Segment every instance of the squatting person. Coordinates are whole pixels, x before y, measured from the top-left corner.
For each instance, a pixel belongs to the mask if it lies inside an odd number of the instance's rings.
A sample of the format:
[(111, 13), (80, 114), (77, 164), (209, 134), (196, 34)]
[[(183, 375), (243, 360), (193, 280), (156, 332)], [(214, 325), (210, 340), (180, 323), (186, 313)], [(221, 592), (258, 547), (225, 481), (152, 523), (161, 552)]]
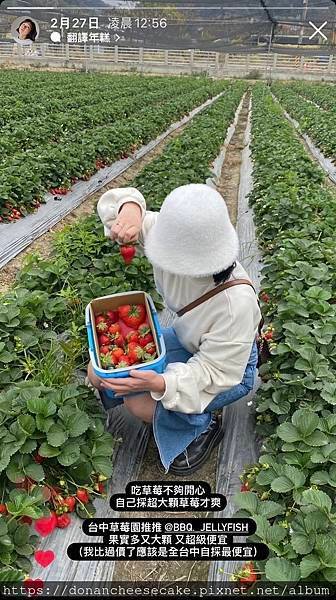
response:
[(137, 242), (153, 266), (155, 284), (167, 307), (175, 313), (221, 283), (241, 279), (247, 280), (246, 285), (235, 285), (218, 293), (174, 320), (173, 327), (163, 330), (167, 351), (167, 367), (162, 376), (153, 371), (131, 371), (131, 377), (106, 381), (97, 377), (89, 364), (88, 376), (92, 384), (103, 394), (112, 389), (118, 396), (114, 400), (115, 404), (123, 403), (131, 413), (146, 422), (153, 423), (153, 435), (165, 470), (178, 475), (192, 473), (202, 466), (223, 436), (223, 428), (220, 419), (214, 411), (243, 397), (253, 388), (256, 372), (257, 356), (256, 335), (261, 316), (256, 295), (245, 271), (237, 260), (239, 243), (236, 232), (230, 220), (225, 202), (220, 194), (209, 186), (202, 184), (191, 184), (176, 188), (166, 197), (159, 212), (147, 211), (144, 196), (133, 187), (113, 189), (103, 194), (98, 203), (98, 213), (104, 225), (105, 235), (122, 244)]

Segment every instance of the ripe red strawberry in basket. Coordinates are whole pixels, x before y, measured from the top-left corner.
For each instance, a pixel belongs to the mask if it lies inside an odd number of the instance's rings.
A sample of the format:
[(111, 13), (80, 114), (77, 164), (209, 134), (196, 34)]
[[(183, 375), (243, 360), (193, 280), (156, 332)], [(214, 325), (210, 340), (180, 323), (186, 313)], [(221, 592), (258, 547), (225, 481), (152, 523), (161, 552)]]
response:
[(130, 366), (130, 361), (127, 355), (126, 354), (122, 354), (119, 359), (119, 361), (116, 366), (116, 368), (124, 368)]
[(109, 324), (111, 324), (115, 323), (118, 319), (118, 312), (116, 311), (112, 311), (112, 310), (106, 312), (106, 317), (108, 321)]
[(100, 333), (106, 332), (108, 328), (108, 324), (106, 319), (107, 318), (102, 315), (98, 315), (97, 317), (96, 315), (95, 322), (97, 331)]
[(124, 354), (124, 352), (123, 348), (120, 347), (116, 347), (112, 349), (111, 354), (116, 365), (118, 363), (120, 359)]
[(144, 324), (140, 325), (138, 329), (139, 343), (142, 347), (144, 347), (148, 344), (153, 342), (154, 340), (148, 323), (142, 323)]
[(126, 336), (126, 342), (129, 343), (138, 343), (139, 339), (138, 331), (134, 330), (130, 330)]
[(119, 334), (121, 333), (121, 329), (119, 323), (113, 323), (115, 324), (111, 324), (108, 328), (108, 334), (110, 334), (110, 336), (115, 336), (113, 335)]
[(137, 328), (145, 321), (146, 317), (146, 309), (144, 304), (129, 304), (127, 305), (123, 305), (118, 308), (119, 317), (125, 324), (133, 329)]
[(112, 342), (112, 344), (121, 348), (125, 347), (124, 346), (125, 340), (121, 333), (117, 333), (111, 336)]
[(130, 342), (128, 345), (127, 351), (127, 355), (130, 361), (130, 364), (136, 364), (142, 362), (142, 361), (144, 357), (144, 351), (140, 345), (138, 343), (134, 342)]
[(152, 355), (152, 358), (154, 357), (153, 355), (155, 355), (156, 351), (155, 343), (153, 342), (149, 342), (143, 349), (146, 354)]
[(99, 347), (100, 346), (108, 346), (111, 342), (110, 338), (105, 334), (102, 334), (98, 336)]

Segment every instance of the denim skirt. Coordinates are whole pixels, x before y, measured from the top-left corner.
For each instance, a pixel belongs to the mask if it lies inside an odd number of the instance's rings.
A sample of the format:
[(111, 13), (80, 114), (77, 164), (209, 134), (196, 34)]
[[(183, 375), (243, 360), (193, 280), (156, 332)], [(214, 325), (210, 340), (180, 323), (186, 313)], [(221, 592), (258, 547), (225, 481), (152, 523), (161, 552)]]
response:
[[(253, 388), (256, 376), (258, 353), (256, 342), (254, 342), (242, 381), (238, 384), (216, 395), (202, 414), (186, 414), (165, 409), (161, 401), (157, 402), (153, 419), (153, 433), (161, 461), (167, 473), (171, 464), (178, 455), (185, 451), (188, 446), (208, 428), (211, 420), (212, 412), (232, 403), (247, 395)], [(167, 363), (180, 362), (186, 363), (192, 356), (180, 343), (173, 328), (164, 328), (163, 333), (167, 353), (166, 357)], [(116, 406), (123, 403), (123, 398), (109, 398), (108, 403), (110, 407)], [(100, 393), (104, 402), (104, 395), (109, 393), (104, 391)]]

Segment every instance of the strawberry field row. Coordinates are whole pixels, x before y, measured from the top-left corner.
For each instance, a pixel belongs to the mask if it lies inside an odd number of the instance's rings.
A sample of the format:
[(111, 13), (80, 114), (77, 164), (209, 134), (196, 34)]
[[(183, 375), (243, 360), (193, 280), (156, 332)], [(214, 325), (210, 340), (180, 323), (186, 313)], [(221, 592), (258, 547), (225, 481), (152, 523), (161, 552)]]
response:
[[(59, 496), (78, 496), (78, 486), (94, 495), (99, 493), (99, 482), (111, 474), (112, 438), (104, 430), (97, 400), (87, 388), (77, 383), (74, 376), (76, 369), (85, 367), (88, 361), (84, 315), (85, 306), (93, 297), (135, 289), (145, 289), (159, 302), (153, 283), (151, 266), (145, 258), (136, 257), (130, 266), (125, 266), (118, 251), (104, 235), (102, 225), (95, 214), (65, 229), (56, 237), (53, 256), (45, 261), (32, 254), (19, 276), (15, 288), (0, 298), (0, 386), (4, 390), (0, 395), (0, 502), (10, 516), (0, 518), (0, 577), (7, 581), (20, 577), (20, 572), (29, 572), (31, 556), (37, 541), (31, 534), (30, 527), (21, 521), (23, 516), (35, 519), (48, 512), (45, 505), (59, 506)], [(158, 206), (167, 192), (185, 182), (185, 170), (192, 180), (204, 181), (209, 174), (209, 165), (216, 157), (246, 86), (238, 82), (231, 85), (223, 97), (193, 119), (180, 136), (169, 144), (163, 156), (152, 163), (155, 177), (150, 177), (150, 166), (141, 180), (136, 178), (130, 185), (139, 185), (152, 206)], [(77, 501), (78, 512), (83, 516), (93, 512), (92, 505)], [(164, 170), (164, 187), (158, 188)]]
[[(32, 149), (36, 155), (42, 153), (49, 144), (63, 145), (72, 142), (81, 143), (83, 135), (95, 136), (99, 133), (98, 126), (105, 126), (134, 116), (145, 107), (160, 105), (164, 102), (171, 99), (171, 88), (167, 86), (161, 86), (149, 92), (140, 89), (135, 96), (135, 89), (128, 89), (116, 99), (107, 99), (98, 106), (89, 107), (72, 110), (67, 113), (62, 112), (55, 115), (49, 115), (48, 120), (44, 116), (31, 119), (29, 124), (30, 129), (27, 133), (27, 123), (20, 124), (14, 127), (12, 122), (2, 128), (0, 144), (1, 159), (0, 166), (5, 167), (13, 160), (22, 158), (22, 153)], [(186, 80), (181, 80), (176, 86), (177, 96), (182, 95), (186, 98), (191, 94), (195, 94), (195, 86), (186, 85)], [(208, 89), (212, 86), (204, 85), (203, 89)], [(199, 85), (196, 90), (203, 88)]]
[(301, 131), (309, 135), (316, 145), (323, 152), (326, 157), (336, 160), (336, 125), (335, 114), (332, 112), (325, 112), (306, 100), (289, 85), (278, 83), (274, 83), (271, 88), (273, 92), (287, 112), (296, 120), (298, 121)]
[(297, 81), (290, 84), (292, 89), (299, 94), (314, 103), (321, 107), (322, 109), (327, 110), (335, 111), (336, 105), (336, 87), (326, 84), (321, 84), (309, 83)]
[[(334, 581), (336, 577), (336, 368), (335, 240), (336, 216), (336, 197), (324, 184), (324, 174), (310, 159), (292, 127), (284, 117), (281, 108), (272, 98), (266, 86), (258, 84), (253, 92), (252, 147), (254, 188), (250, 200), (254, 209), (259, 241), (264, 257), (262, 288), (263, 310), (270, 342), (271, 360), (261, 367), (263, 382), (257, 396), (258, 430), (264, 441), (259, 463), (246, 470), (242, 491), (236, 499), (240, 515), (252, 516), (257, 524), (257, 532), (251, 539), (265, 542), (270, 549), (270, 559), (257, 565), (267, 579), (275, 581), (295, 581), (301, 578), (310, 581)], [(284, 97), (288, 92), (283, 88)]]
[[(96, 73), (94, 76), (81, 73), (38, 73), (11, 71), (0, 71), (0, 79), (2, 92), (0, 111), (0, 125), (5, 125), (11, 122), (24, 123), (29, 124), (31, 118), (42, 115), (48, 116), (69, 111), (76, 111), (80, 108), (94, 106), (104, 102), (124, 96), (126, 92), (148, 91), (163, 89), (167, 86), (166, 79), (154, 77), (144, 77), (137, 75), (128, 76), (108, 75)], [(168, 80), (174, 85), (182, 78), (172, 77)], [(196, 78), (184, 78), (189, 80), (189, 85), (195, 84)]]
[[(62, 144), (55, 143), (17, 153), (2, 162), (0, 180), (0, 218), (12, 220), (18, 216), (13, 209), (19, 209), (24, 214), (35, 207), (47, 190), (61, 186), (66, 189), (77, 179), (87, 179), (101, 166), (111, 164), (143, 144), (147, 143), (161, 133), (174, 121), (189, 113), (191, 109), (223, 90), (227, 84), (220, 82), (205, 82), (189, 93), (182, 93), (173, 101), (168, 87), (163, 93), (163, 99), (159, 103), (151, 105), (145, 97), (137, 102), (143, 108), (118, 122), (77, 132), (63, 139)], [(136, 108), (135, 102), (132, 109)]]

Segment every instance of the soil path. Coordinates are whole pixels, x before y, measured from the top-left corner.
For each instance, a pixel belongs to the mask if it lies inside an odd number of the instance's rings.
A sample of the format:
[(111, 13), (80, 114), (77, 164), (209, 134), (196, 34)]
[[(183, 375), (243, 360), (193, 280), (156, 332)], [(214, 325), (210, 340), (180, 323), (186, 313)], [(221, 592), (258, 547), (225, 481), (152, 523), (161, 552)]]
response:
[[(207, 581), (210, 562), (203, 561), (140, 561), (116, 562), (113, 579), (115, 581), (143, 582), (148, 581), (180, 582), (187, 583), (191, 581)], [(230, 143), (227, 148), (226, 154), (217, 188), (226, 201), (232, 222), (236, 225), (240, 176), (241, 154), (244, 147), (244, 136), (247, 124), (249, 104), (249, 94), (247, 94), (244, 101), (235, 130)], [(169, 474), (164, 475), (158, 468), (158, 455), (153, 435), (150, 440), (138, 478), (139, 481), (175, 482), (182, 478)], [(215, 492), (216, 482), (217, 452), (213, 452), (209, 461), (195, 474), (181, 479), (188, 481), (204, 481), (210, 484), (211, 488)], [(211, 516), (211, 513), (183, 513), (155, 512), (135, 513), (122, 513), (127, 518), (144, 517), (142, 518), (204, 517)]]

